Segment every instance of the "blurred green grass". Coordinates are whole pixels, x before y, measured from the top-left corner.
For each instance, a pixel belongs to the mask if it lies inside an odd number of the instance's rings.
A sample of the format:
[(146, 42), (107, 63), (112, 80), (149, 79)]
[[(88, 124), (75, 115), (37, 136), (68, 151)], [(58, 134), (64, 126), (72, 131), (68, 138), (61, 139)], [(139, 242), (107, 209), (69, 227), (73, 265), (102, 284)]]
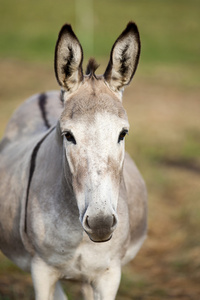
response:
[[(199, 70), (198, 66), (200, 62), (199, 51), (199, 45), (197, 37), (199, 32), (199, 18), (200, 2), (197, 0), (191, 0), (189, 4), (186, 0), (167, 1), (155, 0), (148, 1), (142, 0), (107, 0), (96, 1), (88, 0), (78, 1), (60, 0), (56, 1), (22, 0), (16, 1), (12, 0), (8, 1), (0, 0), (1, 13), (0, 24), (0, 56), (3, 58), (12, 58), (30, 61), (37, 61), (47, 64), (52, 63), (55, 43), (59, 29), (66, 22), (71, 23), (77, 34), (82, 44), (86, 58), (93, 56), (97, 57), (104, 65), (104, 56), (108, 57), (112, 45), (115, 39), (124, 28), (128, 21), (133, 20), (138, 24), (140, 31), (142, 43), (141, 63), (138, 73), (143, 76), (171, 82), (177, 82), (185, 86), (198, 86), (200, 78)], [(93, 35), (90, 36), (89, 25), (81, 29), (81, 22), (87, 23), (88, 18), (92, 18), (90, 23), (93, 28)], [(87, 6), (88, 2), (91, 4), (93, 13), (90, 17), (87, 13)], [(77, 9), (76, 7), (79, 3), (83, 3), (81, 8), (83, 12), (81, 16), (77, 14)], [(87, 42), (91, 37), (92, 43)], [(93, 43), (93, 48), (88, 46)]]
[[(130, 20), (135, 21), (139, 26), (142, 43), (141, 62), (138, 72), (139, 76), (152, 79), (190, 87), (195, 87), (199, 85), (200, 76), (199, 67), (200, 62), (198, 37), (199, 31), (199, 18), (200, 2), (197, 0), (191, 0), (189, 3), (185, 0), (168, 1), (156, 0), (147, 1), (143, 0), (103, 0), (99, 1), (91, 0), (76, 1), (62, 0), (55, 1), (23, 0), (16, 1), (12, 0), (8, 1), (0, 0), (0, 5), (1, 9), (0, 16), (0, 56), (5, 59), (12, 58), (34, 62), (35, 61), (45, 64), (52, 64), (55, 42), (57, 38), (58, 32), (63, 24), (67, 22), (71, 23), (82, 44), (86, 59), (91, 56), (95, 56), (101, 64), (105, 65), (104, 58), (109, 56), (110, 50), (113, 43), (116, 38)], [(91, 10), (93, 14), (88, 16), (88, 2), (91, 6)], [(77, 6), (82, 2), (82, 6), (77, 15)]]
[[(133, 1), (129, 0), (103, 0), (99, 1), (90, 1), (93, 8), (93, 17), (94, 47), (93, 53), (87, 53), (87, 55), (93, 55), (99, 57), (103, 57), (108, 55), (113, 42), (118, 34), (125, 26), (129, 20), (133, 20), (138, 24), (140, 31), (143, 45), (142, 54), (143, 63), (163, 63), (178, 64), (195, 64), (200, 62), (199, 53), (199, 44), (197, 39), (199, 28), (199, 16), (200, 2), (197, 0), (191, 0), (189, 3), (185, 0), (170, 0), (166, 1), (156, 0), (147, 1), (143, 0), (137, 0)], [(0, 55), (3, 57), (17, 57), (23, 59), (47, 61), (51, 60), (58, 31), (63, 23), (67, 22), (72, 24), (75, 29), (79, 29), (79, 16), (76, 15), (76, 1), (62, 0), (55, 1), (23, 0), (16, 1), (12, 0), (8, 1), (0, 0), (1, 11), (0, 26)], [(84, 43), (87, 38), (87, 32), (77, 33), (85, 51), (88, 45)], [(87, 8), (83, 9), (83, 19)]]
[[(81, 28), (81, 23), (77, 14), (77, 1), (62, 0), (54, 1), (36, 0), (0, 1), (0, 118), (1, 122), (0, 131), (1, 136), (11, 113), (26, 98), (34, 93), (59, 88), (54, 77), (53, 66), (54, 49), (59, 29), (66, 22), (71, 23), (83, 46), (86, 59), (90, 56), (95, 56), (101, 65), (99, 72), (103, 72), (107, 64), (111, 47), (116, 38), (124, 28), (129, 20), (135, 21), (139, 27), (142, 43), (142, 51), (139, 67), (132, 84), (124, 92), (124, 105), (128, 112), (131, 129), (126, 141), (126, 148), (135, 160), (147, 184), (149, 196), (149, 237), (135, 260), (125, 268), (119, 293), (117, 300), (135, 299), (162, 300), (171, 298), (185, 300), (199, 300), (200, 260), (199, 256), (200, 242), (199, 234), (200, 220), (200, 188), (199, 184), (200, 148), (200, 78), (199, 33), (200, 21), (199, 17), (200, 1), (170, 0), (166, 1), (158, 0), (147, 1), (143, 0), (103, 0), (99, 1), (83, 0), (82, 16), (86, 23), (88, 17), (87, 4), (93, 2), (93, 14), (92, 19), (94, 40), (88, 44), (91, 32), (88, 27)], [(22, 272), (1, 255), (0, 260), (0, 300), (34, 299), (30, 276)], [(65, 288), (71, 299), (80, 299), (76, 285), (66, 284)]]

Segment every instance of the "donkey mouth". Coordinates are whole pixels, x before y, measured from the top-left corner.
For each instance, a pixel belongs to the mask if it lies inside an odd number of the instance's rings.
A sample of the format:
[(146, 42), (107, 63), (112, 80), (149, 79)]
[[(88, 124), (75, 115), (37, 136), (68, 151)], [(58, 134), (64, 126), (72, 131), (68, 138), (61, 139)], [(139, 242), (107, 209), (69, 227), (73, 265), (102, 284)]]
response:
[(104, 236), (100, 236), (96, 234), (93, 234), (86, 232), (92, 242), (98, 243), (102, 243), (107, 242), (110, 240), (111, 240), (112, 236), (112, 234), (111, 234)]

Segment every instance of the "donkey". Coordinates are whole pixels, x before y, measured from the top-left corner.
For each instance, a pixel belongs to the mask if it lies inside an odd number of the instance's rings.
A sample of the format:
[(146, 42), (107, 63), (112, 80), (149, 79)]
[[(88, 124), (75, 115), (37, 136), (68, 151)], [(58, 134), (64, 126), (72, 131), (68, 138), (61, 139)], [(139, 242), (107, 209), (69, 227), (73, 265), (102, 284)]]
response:
[(136, 166), (124, 149), (124, 139), (129, 129), (127, 114), (122, 105), (122, 90), (131, 80), (137, 68), (140, 52), (140, 39), (136, 23), (130, 22), (114, 44), (111, 51), (109, 62), (104, 75), (96, 75), (97, 64), (93, 59), (89, 61), (85, 76), (82, 70), (83, 50), (70, 25), (66, 24), (61, 28), (55, 50), (55, 74), (61, 89), (61, 93), (54, 91), (36, 95), (28, 99), (14, 114), (9, 122), (0, 145), (0, 249), (10, 259), (23, 270), (31, 272), (36, 300), (67, 300), (59, 281), (62, 279), (82, 281), (84, 299), (105, 300), (115, 299), (120, 282), (121, 266), (133, 259), (145, 239), (147, 224), (147, 196), (145, 184)]

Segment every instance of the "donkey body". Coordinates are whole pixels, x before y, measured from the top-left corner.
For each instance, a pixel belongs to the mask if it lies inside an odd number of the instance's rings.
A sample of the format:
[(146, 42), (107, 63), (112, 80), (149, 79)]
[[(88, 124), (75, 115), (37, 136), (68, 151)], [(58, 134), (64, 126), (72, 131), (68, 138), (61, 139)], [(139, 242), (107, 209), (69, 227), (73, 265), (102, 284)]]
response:
[(127, 116), (122, 104), (122, 90), (131, 80), (137, 67), (140, 50), (139, 34), (135, 23), (129, 23), (117, 40), (112, 49), (109, 64), (103, 76), (95, 75), (96, 63), (90, 60), (85, 76), (82, 71), (83, 50), (70, 25), (64, 25), (59, 34), (55, 52), (55, 71), (58, 82), (62, 89), (62, 93), (55, 91), (34, 96), (26, 101), (15, 113), (8, 124), (5, 134), (0, 145), (0, 248), (4, 254), (24, 270), (31, 271), (37, 300), (62, 300), (67, 299), (59, 283), (60, 278), (83, 281), (84, 285), (83, 292), (85, 299), (106, 300), (114, 300), (120, 283), (121, 267), (135, 256), (143, 243), (146, 233), (147, 201), (145, 184), (136, 166), (124, 149), (124, 138), (129, 128)]

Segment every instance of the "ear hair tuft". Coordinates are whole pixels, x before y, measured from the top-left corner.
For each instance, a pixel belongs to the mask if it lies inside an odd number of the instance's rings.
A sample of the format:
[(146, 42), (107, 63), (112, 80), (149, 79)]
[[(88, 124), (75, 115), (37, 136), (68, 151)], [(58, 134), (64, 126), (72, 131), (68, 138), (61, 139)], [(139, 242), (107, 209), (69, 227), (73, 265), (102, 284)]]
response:
[(99, 66), (99, 65), (94, 58), (90, 58), (87, 65), (85, 74), (87, 75), (94, 76), (95, 76), (95, 72)]

